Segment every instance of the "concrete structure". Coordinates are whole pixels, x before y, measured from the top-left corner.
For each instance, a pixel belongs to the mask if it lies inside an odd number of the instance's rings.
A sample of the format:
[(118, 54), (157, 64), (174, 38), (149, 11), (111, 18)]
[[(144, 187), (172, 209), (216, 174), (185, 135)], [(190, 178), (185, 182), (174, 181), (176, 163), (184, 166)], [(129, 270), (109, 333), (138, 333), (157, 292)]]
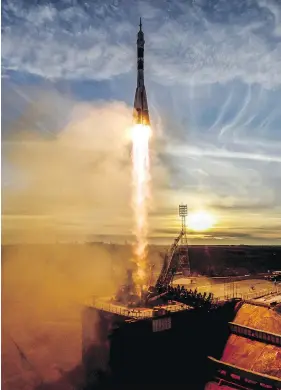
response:
[(242, 368), (228, 363), (226, 363), (209, 356), (209, 362), (211, 367), (211, 371), (215, 373), (213, 378), (218, 382), (220, 386), (228, 386), (232, 388), (249, 389), (270, 389), (281, 390), (281, 380), (278, 378), (248, 370)]
[(231, 322), (230, 321), (229, 326), (231, 333), (244, 337), (262, 342), (269, 344), (272, 344), (281, 347), (281, 335), (279, 335), (269, 332), (262, 331), (262, 330), (244, 326)]
[[(209, 310), (205, 308), (191, 308), (183, 304), (172, 304), (157, 306), (152, 309), (148, 308), (137, 308), (133, 309), (99, 300), (84, 308), (82, 318), (82, 358), (88, 384), (93, 385), (99, 383), (99, 378), (104, 378), (108, 376), (117, 388), (126, 384), (135, 385), (159, 385), (193, 383), (203, 385), (206, 381), (205, 373), (208, 355), (220, 356), (229, 333), (228, 322), (233, 320), (235, 303), (230, 301), (220, 306), (215, 306)], [(186, 352), (183, 359), (179, 358), (179, 345)], [(199, 377), (197, 373), (198, 367), (202, 367), (203, 373)], [(103, 382), (106, 389), (107, 384)]]

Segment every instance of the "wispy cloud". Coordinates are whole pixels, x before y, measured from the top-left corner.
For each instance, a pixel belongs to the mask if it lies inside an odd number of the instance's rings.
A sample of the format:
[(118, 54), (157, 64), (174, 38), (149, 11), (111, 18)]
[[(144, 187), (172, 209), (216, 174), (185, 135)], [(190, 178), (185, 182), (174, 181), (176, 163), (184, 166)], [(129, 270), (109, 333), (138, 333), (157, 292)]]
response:
[(101, 15), (107, 12), (108, 6), (95, 6), (93, 14), (87, 10), (87, 5), (83, 6), (78, 5), (70, 6), (68, 2), (62, 2), (58, 5), (47, 3), (43, 5), (27, 6), (23, 2), (11, 1), (3, 5), (4, 23), (2, 46), (2, 56), (4, 69), (20, 71), (51, 79), (62, 78), (78, 79), (83, 78), (98, 80), (106, 79), (127, 71), (131, 68), (133, 52), (123, 38), (131, 27), (123, 23), (120, 28), (117, 20), (112, 24), (113, 18), (105, 25), (100, 20)]
[[(124, 228), (124, 235), (130, 233), (129, 166), (129, 149), (124, 139), (126, 125), (131, 121), (131, 108), (121, 102), (109, 103), (99, 99), (132, 101), (134, 89), (132, 71), (136, 64), (135, 48), (138, 17), (143, 16), (146, 43), (145, 64), (148, 97), (153, 125), (153, 136), (151, 144), (152, 189), (150, 229), (161, 234), (177, 228), (177, 205), (184, 201), (191, 209), (204, 208), (218, 214), (218, 227), (206, 239), (253, 240), (262, 236), (275, 237), (281, 218), (280, 123), (281, 61), (280, 2), (276, 0), (224, 0), (187, 2), (182, 0), (168, 2), (164, 9), (162, 0), (133, 1), (129, 8), (127, 0), (86, 2), (78, 1), (40, 2), (36, 4), (19, 0), (9, 0), (2, 3), (2, 38), (3, 96), (2, 109), (4, 200), (5, 226), (31, 226), (33, 215), (37, 226), (46, 224), (70, 230), (75, 228), (81, 233), (98, 231), (102, 225), (101, 234), (110, 235), (119, 222)], [(114, 215), (110, 226), (103, 221), (104, 213)], [(263, 222), (269, 219), (270, 223), (266, 227)], [(109, 180), (112, 189), (107, 190)], [(66, 93), (58, 93), (65, 88)]]
[(172, 144), (168, 151), (169, 153), (174, 154), (178, 156), (193, 157), (213, 157), (219, 159), (246, 160), (281, 163), (281, 156), (276, 154), (276, 155), (257, 154), (257, 153), (252, 152), (245, 153), (247, 152), (232, 151), (224, 149), (215, 149), (217, 148), (210, 149), (206, 149), (198, 147), (193, 147), (185, 146), (181, 147), (179, 146), (174, 148)]
[(151, 77), (160, 83), (168, 84), (175, 83), (208, 83), (225, 82), (238, 78), (250, 83), (258, 83), (269, 89), (280, 85), (281, 43), (279, 31), (280, 3), (273, 0), (269, 2), (255, 1), (231, 1), (231, 7), (227, 0), (219, 0), (211, 3), (204, 0), (188, 4), (181, 0), (170, 3), (164, 10), (161, 2), (145, 0), (133, 3), (128, 7), (125, 1), (113, 2), (100, 0), (93, 3), (73, 2), (45, 3), (27, 6), (24, 2), (12, 0), (2, 3), (3, 11), (2, 56), (4, 69), (20, 71), (48, 78), (86, 79), (103, 80), (129, 71), (134, 64), (134, 49), (137, 21), (140, 13), (144, 18), (147, 46), (148, 64), (147, 69)]

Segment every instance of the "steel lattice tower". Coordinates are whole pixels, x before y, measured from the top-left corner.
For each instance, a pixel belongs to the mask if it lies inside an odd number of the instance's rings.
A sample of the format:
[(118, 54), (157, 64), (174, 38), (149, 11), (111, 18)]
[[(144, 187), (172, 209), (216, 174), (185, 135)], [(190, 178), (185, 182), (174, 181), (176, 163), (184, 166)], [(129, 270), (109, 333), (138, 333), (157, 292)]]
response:
[(188, 214), (188, 210), (187, 205), (185, 205), (181, 204), (180, 206), (179, 204), (179, 215), (181, 218), (182, 223), (181, 230), (182, 235), (181, 238), (181, 245), (178, 250), (179, 251), (180, 261), (180, 267), (182, 271), (185, 276), (189, 276), (190, 274), (190, 265), (188, 249), (187, 233), (186, 222), (186, 218)]
[(183, 244), (187, 244), (187, 239), (186, 222), (186, 218), (188, 213), (187, 206), (182, 204), (180, 205), (179, 206), (179, 216), (181, 217), (182, 225), (182, 230), (181, 230), (183, 234), (182, 233), (181, 243)]

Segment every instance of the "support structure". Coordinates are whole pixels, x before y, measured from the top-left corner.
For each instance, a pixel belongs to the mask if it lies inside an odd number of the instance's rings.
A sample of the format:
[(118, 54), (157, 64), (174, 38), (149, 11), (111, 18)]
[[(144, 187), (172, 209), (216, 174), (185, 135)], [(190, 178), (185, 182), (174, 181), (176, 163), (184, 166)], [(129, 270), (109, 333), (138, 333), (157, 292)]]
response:
[(186, 222), (186, 218), (188, 214), (188, 210), (187, 205), (185, 205), (181, 204), (180, 206), (179, 204), (179, 215), (181, 218), (182, 223), (181, 230), (181, 244), (178, 249), (178, 255), (180, 260), (179, 263), (179, 269), (185, 277), (186, 276), (190, 276), (190, 265), (188, 249), (187, 234)]
[(181, 243), (183, 244), (187, 244), (187, 240), (186, 223), (186, 219), (188, 212), (187, 205), (185, 205), (181, 204), (180, 206), (179, 204), (179, 215), (181, 218), (182, 223), (182, 227), (181, 232), (182, 230)]
[(166, 288), (167, 286), (171, 284), (174, 276), (177, 272), (181, 272), (185, 276), (190, 276), (190, 266), (188, 250), (187, 238), (186, 223), (187, 209), (187, 205), (179, 205), (179, 215), (182, 219), (182, 225), (180, 233), (176, 238), (170, 248), (166, 254), (162, 268), (161, 272), (157, 280), (156, 285), (157, 288), (162, 287)]

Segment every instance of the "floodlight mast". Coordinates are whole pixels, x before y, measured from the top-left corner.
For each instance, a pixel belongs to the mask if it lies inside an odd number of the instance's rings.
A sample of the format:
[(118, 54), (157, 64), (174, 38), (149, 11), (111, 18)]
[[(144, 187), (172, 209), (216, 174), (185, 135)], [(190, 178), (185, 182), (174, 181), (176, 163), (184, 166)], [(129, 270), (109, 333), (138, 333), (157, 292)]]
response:
[(179, 204), (179, 215), (181, 218), (182, 224), (182, 228), (181, 233), (182, 231), (181, 242), (183, 244), (187, 244), (187, 237), (186, 222), (186, 218), (188, 214), (188, 212), (187, 205), (185, 205), (181, 204), (180, 206)]

